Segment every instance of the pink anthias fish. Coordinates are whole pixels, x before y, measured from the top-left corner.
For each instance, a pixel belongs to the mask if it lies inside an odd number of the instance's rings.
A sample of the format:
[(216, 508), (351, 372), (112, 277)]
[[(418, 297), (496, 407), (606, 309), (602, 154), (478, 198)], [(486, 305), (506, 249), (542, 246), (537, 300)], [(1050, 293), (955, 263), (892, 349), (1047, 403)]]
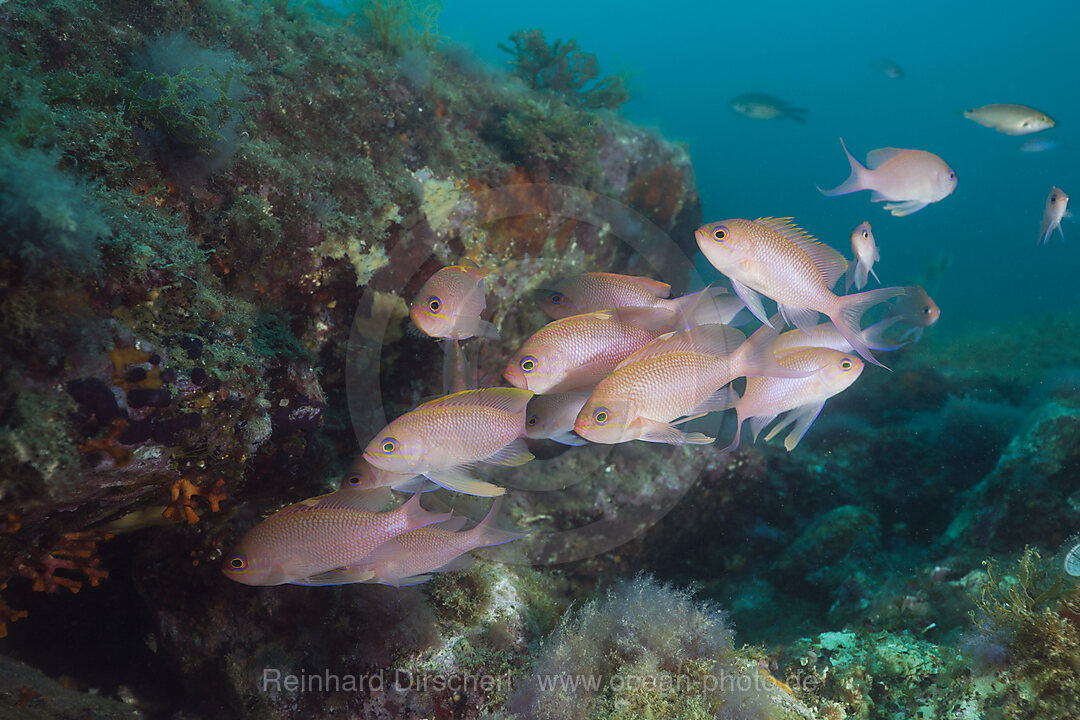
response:
[(582, 437), (594, 443), (613, 444), (636, 440), (673, 444), (708, 444), (715, 439), (700, 433), (686, 433), (676, 426), (702, 415), (730, 408), (737, 396), (726, 386), (737, 377), (773, 373), (799, 376), (800, 372), (781, 367), (773, 356), (772, 345), (777, 332), (766, 325), (745, 342), (743, 334), (731, 327), (713, 324), (664, 336), (628, 358), (596, 387), (576, 418), (575, 431)]
[(669, 310), (658, 308), (617, 308), (554, 320), (527, 340), (507, 364), (503, 375), (510, 384), (539, 394), (591, 389), (629, 355), (662, 335), (675, 329), (679, 316)]
[[(854, 352), (854, 348), (850, 344), (832, 323), (821, 323), (806, 331), (797, 329), (782, 333), (776, 340), (773, 346), (773, 352), (778, 358), (795, 350), (811, 347), (829, 348), (848, 353)], [(888, 342), (884, 338), (884, 333), (901, 320), (897, 317), (889, 317), (862, 330), (860, 334), (865, 344), (873, 350), (891, 351), (899, 349), (904, 344)]]
[(294, 504), (267, 518), (246, 533), (226, 561), (222, 571), (228, 578), (244, 584), (260, 586), (286, 584), (313, 585), (340, 584), (341, 579), (332, 572), (337, 568), (355, 565), (364, 560), (373, 563), (401, 556), (405, 549), (393, 542), (395, 538), (415, 529), (450, 519), (450, 513), (432, 513), (420, 506), (419, 493), (395, 511), (377, 512), (386, 497), (379, 493), (371, 494), (355, 490), (341, 490)]
[(568, 392), (534, 396), (528, 405), (526, 417), (526, 436), (532, 439), (550, 439), (566, 445), (581, 446), (587, 442), (574, 433), (575, 420), (581, 408), (589, 397), (589, 393), (583, 392), (572, 393)]
[(343, 568), (338, 572), (344, 576), (366, 577), (363, 582), (402, 586), (421, 584), (430, 580), (433, 574), (466, 569), (472, 564), (473, 558), (469, 553), (475, 549), (497, 545), (516, 540), (528, 534), (501, 529), (495, 526), (501, 503), (501, 498), (494, 500), (491, 508), (483, 520), (470, 530), (459, 530), (466, 518), (455, 517), (446, 522), (417, 529), (398, 536), (395, 540), (405, 552), (397, 557), (369, 564), (365, 562), (354, 568)]
[(739, 446), (743, 421), (749, 419), (755, 442), (760, 431), (782, 413), (789, 413), (766, 435), (766, 442), (791, 425), (795, 425), (783, 443), (789, 452), (796, 447), (816, 418), (827, 400), (851, 386), (863, 370), (864, 364), (858, 356), (829, 348), (809, 347), (797, 349), (777, 358), (780, 365), (788, 369), (811, 373), (803, 378), (749, 377), (742, 397), (734, 404), (737, 414), (737, 427), (734, 441), (722, 452), (732, 452)]
[(854, 265), (849, 266), (845, 288), (849, 291), (853, 284), (860, 291), (866, 286), (869, 275), (873, 275), (875, 280), (880, 281), (873, 269), (874, 263), (881, 259), (869, 222), (864, 221), (853, 230), (850, 236), (853, 254), (856, 261)]
[(729, 324), (744, 306), (736, 297), (727, 296), (724, 288), (710, 288), (678, 298), (670, 298), (671, 286), (651, 278), (607, 273), (585, 273), (562, 280), (552, 288), (538, 291), (539, 304), (546, 314), (553, 319), (615, 308), (632, 307), (663, 308), (679, 314), (694, 307), (695, 325), (710, 323)]
[(955, 190), (957, 183), (956, 173), (938, 156), (928, 152), (919, 150), (894, 148), (882, 148), (870, 151), (867, 156), (867, 167), (863, 166), (849, 153), (841, 138), (841, 143), (851, 168), (851, 175), (848, 180), (832, 190), (818, 190), (827, 196), (837, 196), (865, 190), (872, 190), (871, 202), (888, 201), (884, 208), (895, 216), (906, 216), (918, 211), (930, 204), (942, 200)]
[(861, 337), (860, 319), (868, 308), (903, 293), (903, 288), (886, 288), (839, 297), (830, 290), (849, 265), (844, 257), (792, 223), (790, 218), (765, 218), (754, 220), (733, 219), (707, 224), (696, 231), (696, 240), (704, 255), (714, 267), (729, 278), (735, 291), (753, 314), (765, 323), (769, 324), (759, 292), (776, 301), (785, 320), (801, 330), (808, 330), (817, 324), (818, 313), (825, 313), (858, 354), (880, 366)]
[(1039, 245), (1048, 243), (1051, 235), (1056, 228), (1063, 240), (1064, 238), (1061, 222), (1063, 218), (1072, 216), (1067, 210), (1069, 196), (1057, 187), (1053, 187), (1046, 201), (1039, 236)]
[(484, 283), (487, 274), (471, 264), (445, 267), (436, 272), (421, 288), (410, 307), (410, 319), (426, 334), (434, 338), (465, 339), (477, 336), (498, 339), (499, 335), (493, 324), (480, 318), (486, 307)]
[(502, 495), (506, 489), (473, 477), (471, 468), (479, 462), (516, 467), (532, 459), (524, 443), (526, 405), (533, 395), (531, 391), (514, 388), (491, 388), (459, 392), (427, 402), (397, 418), (380, 431), (364, 450), (364, 458), (375, 467), (395, 473), (422, 475), (447, 489), (472, 495), (489, 496)]
[(375, 466), (368, 462), (361, 453), (351, 464), (342, 484), (342, 488), (367, 491), (396, 490), (404, 492), (415, 492), (419, 490), (432, 490), (438, 487), (422, 476), (410, 472), (400, 473), (391, 472)]

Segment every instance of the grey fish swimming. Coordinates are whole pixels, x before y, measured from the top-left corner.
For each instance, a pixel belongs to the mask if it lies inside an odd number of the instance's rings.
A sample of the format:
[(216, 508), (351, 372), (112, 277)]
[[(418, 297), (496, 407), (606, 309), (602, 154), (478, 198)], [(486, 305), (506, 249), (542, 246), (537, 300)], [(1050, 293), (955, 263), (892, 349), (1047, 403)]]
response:
[(804, 108), (792, 107), (782, 100), (773, 96), (762, 93), (745, 93), (731, 100), (730, 107), (735, 113), (751, 119), (763, 119), (790, 118), (799, 122), (805, 122), (803, 115), (808, 111)]
[(1036, 133), (1056, 126), (1055, 121), (1042, 111), (1027, 106), (1015, 104), (990, 104), (975, 108), (969, 109), (962, 112), (963, 117), (1007, 135), (1026, 135)]

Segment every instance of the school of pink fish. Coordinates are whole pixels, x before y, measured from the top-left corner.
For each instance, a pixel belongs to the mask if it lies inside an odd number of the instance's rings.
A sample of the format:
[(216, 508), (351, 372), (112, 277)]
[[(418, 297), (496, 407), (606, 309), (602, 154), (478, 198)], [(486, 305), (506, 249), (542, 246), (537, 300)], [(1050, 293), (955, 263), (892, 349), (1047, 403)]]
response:
[[(411, 306), (410, 317), (421, 332), (452, 347), (453, 392), (427, 401), (394, 419), (370, 439), (339, 491), (290, 505), (250, 529), (225, 561), (224, 574), (248, 585), (416, 584), (470, 564), (473, 550), (519, 539), (525, 533), (499, 528), (500, 497), (508, 491), (480, 469), (492, 466), (516, 467), (534, 459), (529, 443), (552, 441), (570, 446), (640, 442), (711, 446), (717, 439), (685, 426), (708, 414), (734, 410), (737, 425), (729, 445), (711, 452), (728, 453), (740, 447), (743, 423), (749, 421), (754, 441), (767, 426), (766, 443), (786, 430), (784, 448), (793, 451), (831, 398), (853, 386), (869, 364), (881, 365), (873, 351), (892, 351), (915, 340), (940, 317), (940, 309), (920, 286), (867, 289), (881, 255), (867, 221), (851, 231), (852, 262), (786, 218), (751, 219), (736, 218), (705, 224), (694, 235), (702, 256), (730, 281), (734, 294), (712, 287), (672, 299), (670, 285), (651, 278), (595, 272), (563, 279), (538, 294), (538, 304), (552, 321), (536, 330), (508, 359), (502, 376), (511, 387), (478, 387), (460, 371), (468, 365), (460, 342), (491, 342), (500, 336), (488, 315), (484, 286), (489, 274), (469, 264), (446, 267), (429, 277)], [(956, 177), (935, 155), (895, 150), (873, 152), (869, 171), (852, 158), (853, 176), (839, 191), (869, 190), (894, 203), (893, 214), (907, 214), (950, 193)], [(438, 489), (495, 499), (486, 517), (468, 530), (466, 517), (428, 511), (420, 504), (425, 492)], [(1051, 225), (1062, 217), (1064, 203), (1053, 194), (1046, 208)], [(413, 493), (399, 508), (385, 510), (393, 491)], [(761, 323), (750, 335), (733, 325), (751, 315)], [(936, 179), (928, 185), (902, 178), (927, 171)], [(862, 318), (877, 305), (878, 320), (864, 328)], [(777, 306), (770, 316), (765, 303)]]

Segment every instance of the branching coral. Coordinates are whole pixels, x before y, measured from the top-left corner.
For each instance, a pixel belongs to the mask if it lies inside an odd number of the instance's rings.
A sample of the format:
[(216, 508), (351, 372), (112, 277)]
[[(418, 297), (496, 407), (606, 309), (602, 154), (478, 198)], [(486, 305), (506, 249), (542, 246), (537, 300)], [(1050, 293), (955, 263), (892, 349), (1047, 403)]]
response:
[(410, 48), (431, 50), (439, 40), (438, 17), (441, 11), (441, 3), (422, 0), (354, 0), (353, 14), (359, 13), (364, 21), (363, 28), (385, 52), (401, 53)]
[(516, 30), (510, 37), (514, 47), (500, 44), (500, 48), (514, 57), (511, 62), (515, 74), (521, 77), (533, 88), (551, 90), (561, 94), (572, 102), (585, 109), (618, 108), (630, 98), (622, 77), (610, 76), (598, 81), (599, 67), (595, 54), (583, 52), (573, 39), (566, 42), (559, 40), (550, 45), (545, 41), (543, 30)]
[(208, 486), (196, 485), (186, 478), (181, 477), (169, 486), (170, 498), (170, 505), (161, 513), (164, 518), (178, 522), (185, 521), (189, 524), (193, 524), (199, 521), (199, 517), (195, 510), (196, 505), (194, 497), (203, 497), (207, 502), (211, 512), (218, 512), (220, 508), (220, 502), (227, 497), (223, 489), (224, 479), (220, 478)]

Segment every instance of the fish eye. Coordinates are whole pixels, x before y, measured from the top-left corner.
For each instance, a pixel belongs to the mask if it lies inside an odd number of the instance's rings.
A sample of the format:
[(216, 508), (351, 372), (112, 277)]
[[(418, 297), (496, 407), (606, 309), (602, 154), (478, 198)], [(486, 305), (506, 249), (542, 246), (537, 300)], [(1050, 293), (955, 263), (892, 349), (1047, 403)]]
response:
[(539, 420), (538, 415), (535, 414), (528, 416), (527, 421), (526, 420), (528, 426), (531, 427), (535, 426)]
[(607, 409), (603, 408), (599, 408), (594, 414), (594, 421), (599, 425), (603, 425), (608, 421), (609, 417), (609, 413)]
[(1057, 197), (1056, 194), (1051, 194), (1050, 199), (1051, 202), (1055, 202), (1057, 201)]
[(728, 232), (726, 228), (722, 226), (718, 226), (720, 227), (715, 228), (712, 234), (713, 238), (718, 242), (722, 242), (726, 240), (728, 236)]
[(924, 314), (928, 315), (932, 313), (932, 308), (929, 306), (925, 306), (923, 310)]
[(842, 371), (850, 371), (853, 367), (853, 362), (848, 358), (844, 358), (840, 363), (840, 367)]
[(394, 438), (390, 437), (384, 439), (380, 446), (381, 450), (387, 455), (393, 454), (398, 448), (398, 443)]
[(433, 313), (439, 313), (442, 307), (441, 300), (436, 296), (432, 296), (428, 301), (427, 305), (429, 310)]
[(950, 170), (948, 176), (949, 179), (955, 179), (956, 175), (954, 171)]
[(1025, 128), (1030, 126), (1030, 121), (1026, 120), (1021, 123), (1021, 127), (1025, 127)]
[(361, 476), (358, 474), (350, 474), (346, 480), (346, 484), (351, 487), (358, 487), (361, 483)]
[(550, 303), (557, 305), (563, 301), (564, 297), (561, 293), (556, 292), (551, 294), (550, 299)]
[(524, 373), (531, 373), (537, 368), (537, 360), (532, 356), (525, 356), (520, 362), (520, 367)]
[(230, 567), (235, 570), (242, 570), (246, 568), (248, 563), (244, 557), (238, 555), (232, 558), (229, 563)]
[(869, 232), (865, 231), (864, 230), (862, 234), (863, 238), (869, 238)]

